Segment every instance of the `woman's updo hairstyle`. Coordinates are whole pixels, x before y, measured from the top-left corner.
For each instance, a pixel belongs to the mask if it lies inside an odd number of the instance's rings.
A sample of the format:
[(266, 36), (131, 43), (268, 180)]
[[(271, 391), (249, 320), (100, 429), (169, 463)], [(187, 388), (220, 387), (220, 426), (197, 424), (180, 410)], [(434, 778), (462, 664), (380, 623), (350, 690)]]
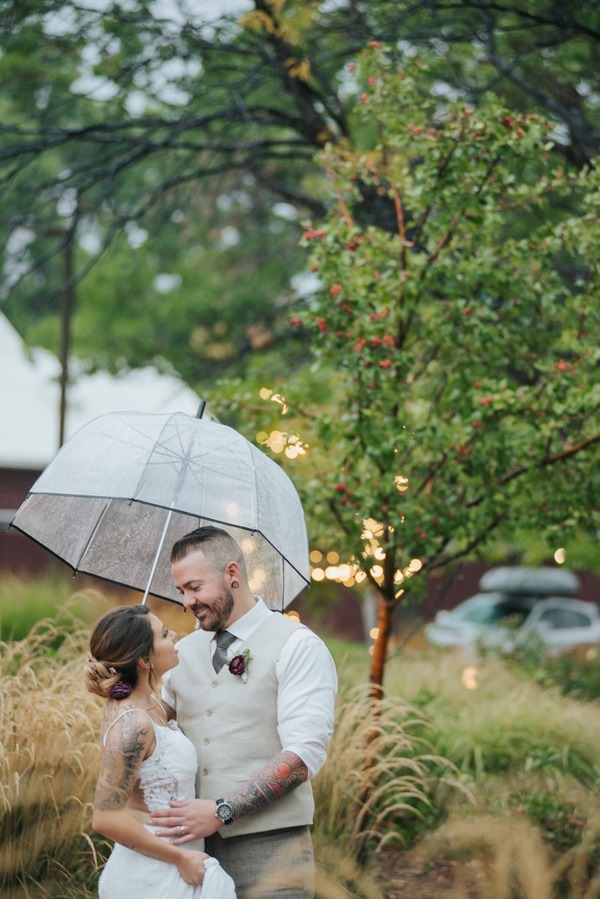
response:
[[(138, 679), (137, 664), (140, 659), (150, 657), (153, 651), (154, 637), (148, 614), (150, 609), (144, 605), (116, 607), (102, 616), (93, 628), (90, 638), (90, 655), (85, 671), (87, 690), (104, 698), (125, 699), (135, 687)], [(153, 676), (151, 669), (150, 673), (151, 681)]]

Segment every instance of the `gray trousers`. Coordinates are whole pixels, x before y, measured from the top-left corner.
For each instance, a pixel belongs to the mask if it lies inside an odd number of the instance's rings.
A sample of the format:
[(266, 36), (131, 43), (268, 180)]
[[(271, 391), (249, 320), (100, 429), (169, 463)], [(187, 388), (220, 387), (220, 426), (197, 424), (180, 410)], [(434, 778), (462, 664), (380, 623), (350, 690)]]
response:
[(205, 839), (205, 851), (218, 860), (223, 868), (234, 880), (238, 899), (314, 899), (314, 860), (309, 826), (302, 826), (226, 838), (218, 832)]

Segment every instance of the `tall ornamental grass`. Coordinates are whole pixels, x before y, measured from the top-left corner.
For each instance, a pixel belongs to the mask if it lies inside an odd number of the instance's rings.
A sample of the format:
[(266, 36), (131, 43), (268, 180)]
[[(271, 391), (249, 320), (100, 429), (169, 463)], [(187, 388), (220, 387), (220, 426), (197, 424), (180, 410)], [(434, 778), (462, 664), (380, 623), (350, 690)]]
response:
[(431, 740), (437, 752), (447, 757), (477, 783), (490, 776), (515, 774), (539, 770), (572, 775), (586, 785), (594, 784), (600, 777), (600, 706), (561, 696), (559, 689), (547, 689), (499, 659), (477, 657), (473, 652), (423, 652), (392, 661), (388, 672), (387, 693), (401, 696), (425, 711), (432, 724)]
[(345, 848), (349, 855), (362, 858), (366, 849), (378, 849), (391, 842), (406, 844), (419, 831), (421, 820), (436, 821), (443, 812), (441, 797), (458, 788), (470, 800), (472, 795), (456, 780), (459, 773), (449, 760), (432, 751), (424, 735), (429, 724), (422, 712), (393, 696), (374, 701), (367, 686), (342, 689), (338, 697), (334, 735), (329, 751), (327, 763), (314, 781), (316, 807), (315, 830), (318, 840), (322, 837)]
[[(72, 899), (94, 896), (98, 874), (110, 847), (90, 831), (91, 808), (99, 760), (98, 735), (102, 705), (83, 688), (83, 670), (87, 649), (88, 630), (63, 608), (60, 626), (48, 619), (39, 622), (24, 640), (0, 643), (0, 895), (17, 899), (61, 897)], [(361, 850), (404, 838), (433, 809), (435, 788), (450, 776), (450, 765), (430, 750), (417, 732), (426, 724), (423, 714), (399, 701), (385, 699), (375, 708), (369, 703), (366, 689), (343, 689), (338, 697), (336, 730), (328, 762), (315, 784), (317, 809), (314, 836), (317, 867), (317, 892), (320, 899), (342, 899), (348, 895), (373, 899), (380, 895), (380, 885), (358, 860)]]
[[(385, 698), (374, 706), (364, 686), (368, 665), (366, 648), (333, 643), (341, 684), (336, 713), (336, 728), (327, 763), (314, 782), (316, 802), (314, 835), (318, 899), (383, 896), (382, 866), (388, 852), (421, 851), (424, 858), (451, 857), (457, 859), (459, 875), (478, 864), (479, 886), (460, 878), (447, 894), (455, 899), (591, 899), (600, 897), (600, 812), (597, 801), (600, 764), (600, 708), (594, 703), (576, 702), (538, 684), (503, 661), (456, 653), (409, 653), (389, 663)], [(0, 896), (7, 899), (90, 899), (95, 895), (98, 873), (111, 846), (91, 831), (91, 805), (99, 759), (98, 735), (102, 704), (84, 690), (83, 673), (89, 629), (67, 608), (61, 609), (59, 626), (51, 618), (37, 623), (25, 639), (0, 643)]]
[[(425, 865), (440, 855), (464, 862), (451, 896), (456, 899), (584, 899), (600, 899), (600, 804), (597, 797), (600, 784), (600, 707), (595, 703), (577, 701), (563, 696), (559, 685), (544, 687), (510, 663), (496, 658), (480, 657), (472, 650), (411, 652), (393, 660), (388, 667), (387, 691), (398, 693), (425, 711), (432, 724), (429, 738), (436, 751), (454, 761), (474, 796), (477, 804), (465, 803), (458, 791), (450, 796), (448, 821), (430, 830), (419, 846)], [(482, 873), (477, 887), (467, 883), (463, 876), (474, 862)]]
[(98, 704), (83, 688), (83, 664), (88, 633), (75, 625), (59, 628), (48, 619), (38, 623), (25, 640), (0, 644), (0, 895), (43, 896), (68, 895), (54, 890), (58, 883), (80, 872), (84, 875), (77, 895), (84, 895), (86, 882), (92, 878), (97, 864), (95, 845), (88, 835), (90, 804), (94, 788), (99, 756), (97, 740), (100, 710)]
[(600, 816), (597, 811), (587, 822), (580, 842), (577, 846), (554, 857), (548, 852), (539, 830), (526, 820), (507, 815), (502, 818), (487, 816), (451, 819), (424, 841), (420, 853), (424, 862), (441, 854), (477, 864), (479, 876), (475, 891), (472, 882), (467, 892), (466, 866), (459, 870), (450, 896), (454, 899), (550, 899), (597, 899), (600, 895)]

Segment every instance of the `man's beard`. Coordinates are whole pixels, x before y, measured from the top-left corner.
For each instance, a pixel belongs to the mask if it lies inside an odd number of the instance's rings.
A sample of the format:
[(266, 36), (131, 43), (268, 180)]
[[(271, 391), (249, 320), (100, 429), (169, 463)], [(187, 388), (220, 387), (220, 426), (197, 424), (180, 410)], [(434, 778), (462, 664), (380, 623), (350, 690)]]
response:
[(222, 585), (215, 600), (210, 607), (206, 606), (202, 608), (203, 604), (199, 603), (201, 611), (193, 610), (195, 617), (199, 620), (203, 630), (210, 631), (220, 631), (225, 629), (234, 607), (234, 597), (232, 592), (223, 581)]

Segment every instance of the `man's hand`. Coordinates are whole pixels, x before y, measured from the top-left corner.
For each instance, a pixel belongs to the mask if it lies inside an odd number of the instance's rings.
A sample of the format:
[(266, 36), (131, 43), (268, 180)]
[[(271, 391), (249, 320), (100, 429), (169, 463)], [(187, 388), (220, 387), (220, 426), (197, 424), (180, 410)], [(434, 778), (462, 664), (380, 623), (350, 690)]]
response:
[(216, 816), (216, 802), (212, 800), (193, 799), (184, 801), (171, 801), (169, 809), (164, 809), (154, 812), (148, 822), (151, 826), (161, 828), (155, 832), (158, 837), (166, 837), (175, 845), (181, 845), (213, 834), (224, 824)]

